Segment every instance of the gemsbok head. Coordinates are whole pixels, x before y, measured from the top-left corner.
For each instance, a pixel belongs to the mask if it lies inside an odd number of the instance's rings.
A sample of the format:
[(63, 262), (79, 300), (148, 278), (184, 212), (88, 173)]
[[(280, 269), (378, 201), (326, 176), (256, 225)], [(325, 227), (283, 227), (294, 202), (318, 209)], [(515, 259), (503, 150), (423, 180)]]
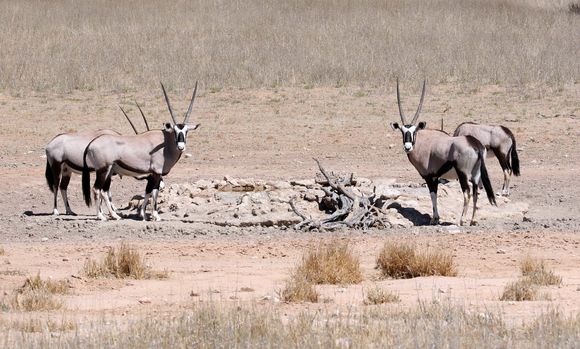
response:
[(431, 224), (438, 224), (440, 218), (437, 208), (437, 191), (440, 177), (454, 170), (460, 183), (464, 198), (464, 205), (459, 224), (463, 225), (472, 192), (473, 194), (473, 213), (471, 219), (471, 225), (476, 225), (476, 219), (477, 201), (478, 195), (477, 184), (481, 178), (486, 191), (489, 202), (495, 206), (495, 196), (485, 166), (485, 148), (476, 138), (469, 136), (452, 137), (443, 131), (427, 129), (425, 121), (417, 123), (424, 101), (426, 83), (424, 80), (420, 101), (418, 107), (410, 123), (405, 117), (401, 103), (398, 78), (397, 80), (397, 102), (402, 126), (396, 122), (391, 124), (392, 128), (401, 132), (403, 140), (403, 146), (409, 160), (426, 182), (430, 193), (433, 209)]
[[(196, 82), (193, 94), (183, 122), (177, 122), (164, 86), (161, 84), (163, 92), (170, 114), (172, 122), (167, 122), (163, 130), (153, 130), (134, 136), (102, 135), (96, 138), (88, 144), (84, 152), (82, 181), (83, 185), (83, 195), (87, 205), (91, 206), (90, 183), (90, 172), (93, 168), (97, 174), (93, 187), (93, 195), (96, 202), (100, 198), (104, 201), (111, 216), (116, 219), (121, 219), (111, 208), (107, 193), (111, 183), (111, 175), (115, 173), (136, 178), (147, 178), (147, 184), (143, 204), (140, 209), (140, 215), (145, 220), (145, 213), (148, 201), (151, 195), (153, 208), (152, 219), (161, 220), (158, 214), (157, 197), (162, 177), (167, 175), (180, 158), (186, 146), (188, 132), (198, 128), (199, 124), (188, 124), (196, 94), (197, 86)], [(102, 220), (107, 220), (97, 202), (97, 217)]]

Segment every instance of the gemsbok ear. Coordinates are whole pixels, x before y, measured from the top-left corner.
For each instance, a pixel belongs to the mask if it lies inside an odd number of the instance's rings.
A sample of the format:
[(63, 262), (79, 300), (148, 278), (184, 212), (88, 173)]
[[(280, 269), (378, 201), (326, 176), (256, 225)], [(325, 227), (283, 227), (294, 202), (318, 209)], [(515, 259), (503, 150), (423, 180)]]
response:
[(195, 130), (200, 127), (200, 124), (196, 124), (194, 125), (189, 127), (191, 131), (192, 130)]
[(424, 129), (426, 126), (426, 122), (419, 122), (417, 129)]
[(164, 126), (166, 131), (168, 131), (172, 130), (172, 127), (170, 123), (165, 123)]
[(396, 122), (390, 124), (392, 129), (395, 130), (399, 129), (399, 124)]

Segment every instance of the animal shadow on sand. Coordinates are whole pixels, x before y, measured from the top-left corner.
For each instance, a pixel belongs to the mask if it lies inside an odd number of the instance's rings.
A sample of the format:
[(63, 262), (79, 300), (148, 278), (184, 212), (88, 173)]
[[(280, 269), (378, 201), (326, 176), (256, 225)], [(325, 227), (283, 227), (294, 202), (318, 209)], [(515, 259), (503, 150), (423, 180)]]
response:
[[(410, 207), (403, 207), (399, 202), (393, 202), (386, 207), (389, 208), (393, 208), (397, 210), (404, 218), (412, 222), (414, 226), (421, 226), (430, 225), (430, 221), (431, 217), (429, 214), (422, 213), (414, 208)], [(439, 225), (448, 226), (454, 224), (449, 222), (440, 222)]]

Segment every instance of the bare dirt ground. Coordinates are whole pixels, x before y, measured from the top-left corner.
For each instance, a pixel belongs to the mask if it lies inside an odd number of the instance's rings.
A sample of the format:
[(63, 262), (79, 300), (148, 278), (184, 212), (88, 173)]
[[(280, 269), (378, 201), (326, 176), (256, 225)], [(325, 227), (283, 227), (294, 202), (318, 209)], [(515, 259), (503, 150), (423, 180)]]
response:
[[(83, 320), (105, 311), (116, 316), (168, 309), (211, 299), (231, 302), (248, 301), (258, 304), (277, 302), (277, 294), (292, 268), (308, 248), (337, 239), (348, 240), (361, 259), (366, 281), (359, 285), (318, 287), (328, 302), (315, 305), (278, 305), (289, 312), (308, 307), (338, 310), (362, 306), (365, 290), (377, 283), (401, 295), (403, 307), (417, 306), (418, 300), (435, 301), (448, 300), (475, 309), (498, 309), (508, 321), (523, 321), (552, 307), (571, 313), (580, 312), (580, 186), (576, 185), (580, 155), (578, 151), (580, 84), (557, 90), (536, 87), (512, 89), (490, 86), (468, 91), (457, 85), (430, 86), (421, 117), (430, 127), (438, 128), (442, 117), (448, 133), (464, 120), (506, 125), (516, 134), (523, 176), (513, 179), (511, 201), (525, 203), (530, 207), (524, 215), (483, 220), (479, 226), (450, 231), (442, 227), (418, 226), (406, 228), (304, 233), (281, 227), (224, 227), (200, 223), (189, 223), (165, 213), (161, 223), (131, 220), (96, 222), (93, 211), (82, 204), (80, 178), (74, 177), (69, 188), (72, 207), (80, 216), (52, 218), (52, 197), (44, 181), (44, 145), (60, 132), (110, 127), (127, 134), (131, 132), (117, 105), (131, 106), (133, 98), (141, 102), (154, 128), (169, 119), (160, 91), (123, 95), (89, 92), (67, 95), (33, 94), (19, 97), (0, 94), (0, 114), (4, 123), (0, 131), (0, 244), (6, 252), (0, 259), (0, 294), (12, 292), (29, 275), (70, 279), (73, 293), (64, 297), (67, 311)], [(181, 159), (166, 179), (167, 185), (228, 176), (269, 180), (313, 178), (317, 170), (312, 157), (320, 158), (328, 167), (370, 178), (389, 177), (401, 182), (422, 182), (404, 154), (399, 133), (391, 130), (387, 123), (399, 120), (393, 90), (341, 88), (285, 88), (229, 90), (200, 93), (191, 118), (203, 126), (190, 134), (186, 152), (193, 156)], [(414, 241), (417, 245), (452, 251), (460, 273), (456, 278), (433, 277), (404, 280), (380, 280), (374, 267), (377, 254), (386, 239)], [(170, 271), (168, 280), (88, 280), (79, 273), (87, 257), (100, 259), (109, 246), (116, 247), (123, 240), (142, 250), (153, 269)], [(532, 302), (498, 302), (503, 287), (519, 275), (518, 261), (527, 254), (543, 258), (563, 279), (562, 286), (546, 288), (552, 300)], [(144, 191), (144, 182), (124, 178), (113, 182), (114, 199), (122, 204)], [(419, 86), (408, 86), (403, 102), (409, 113), (415, 111)], [(496, 191), (501, 188), (501, 171), (495, 159), (486, 160)], [(186, 91), (172, 91), (174, 109), (185, 111), (187, 100)], [(450, 212), (441, 212), (443, 222), (456, 223)], [(484, 211), (490, 205), (482, 200), (480, 205)], [(130, 114), (138, 121), (135, 107)]]

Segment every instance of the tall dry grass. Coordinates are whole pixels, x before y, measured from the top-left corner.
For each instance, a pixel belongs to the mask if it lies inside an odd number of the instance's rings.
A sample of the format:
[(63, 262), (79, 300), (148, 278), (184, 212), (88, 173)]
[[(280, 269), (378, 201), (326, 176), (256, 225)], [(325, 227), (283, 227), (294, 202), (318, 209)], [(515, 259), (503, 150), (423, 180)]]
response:
[(108, 317), (90, 324), (90, 330), (79, 329), (73, 332), (66, 332), (52, 338), (50, 333), (23, 334), (15, 331), (0, 331), (0, 343), (8, 347), (95, 348), (355, 348), (523, 348), (575, 348), (580, 338), (580, 317), (567, 317), (553, 310), (536, 318), (530, 318), (525, 325), (518, 324), (510, 326), (505, 323), (499, 313), (489, 312), (470, 313), (461, 307), (445, 305), (423, 305), (416, 308), (403, 310), (367, 309), (361, 312), (347, 312), (338, 315), (323, 310), (294, 312), (268, 307), (237, 306), (212, 303), (168, 314), (151, 314), (128, 321), (126, 319), (113, 321)]
[(543, 83), (559, 84), (579, 81), (580, 31), (580, 17), (568, 8), (570, 1), (528, 0), (449, 0), (427, 1), (418, 0), (364, 1), (332, 0), (317, 1), (295, 0), (290, 1), (270, 0), (195, 1), (162, 0), (125, 1), (14, 0), (0, 2), (0, 89), (64, 91), (75, 90), (114, 90), (158, 88), (158, 81), (163, 79), (169, 87), (190, 88), (196, 79), (208, 88), (226, 86), (318, 85), (331, 86), (348, 84), (381, 86), (398, 75), (403, 80), (428, 78), (433, 83), (455, 81), (477, 84), (493, 83), (510, 84)]

